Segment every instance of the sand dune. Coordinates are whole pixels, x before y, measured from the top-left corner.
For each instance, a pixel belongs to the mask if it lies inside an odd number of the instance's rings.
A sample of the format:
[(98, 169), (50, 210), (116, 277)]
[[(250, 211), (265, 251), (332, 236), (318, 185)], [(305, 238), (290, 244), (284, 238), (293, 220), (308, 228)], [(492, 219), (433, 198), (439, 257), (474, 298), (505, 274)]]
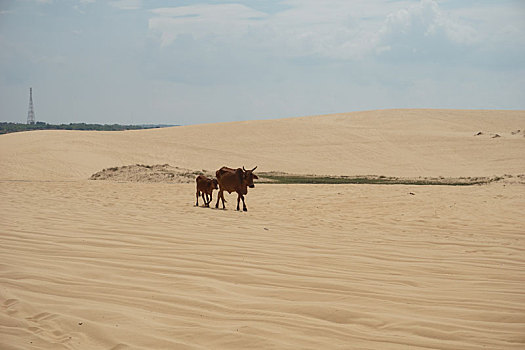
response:
[[(70, 132), (35, 132), (0, 136), (0, 213), (0, 349), (496, 349), (523, 349), (525, 345), (525, 219), (525, 185), (509, 181), (473, 186), (335, 185), (283, 185), (259, 184), (247, 194), (248, 213), (234, 211), (235, 195), (226, 195), (228, 211), (194, 207), (194, 185), (187, 184), (111, 182), (86, 180), (92, 174), (107, 167), (131, 164), (170, 164), (189, 169), (211, 169), (224, 164), (253, 166), (257, 163), (261, 169), (323, 174), (379, 174), (403, 176), (476, 176), (525, 173), (523, 134), (524, 112), (478, 111), (383, 111), (268, 121), (231, 123), (116, 133)], [(213, 143), (215, 135), (223, 135), (222, 143)]]
[[(337, 175), (436, 176), (487, 176), (524, 173), (525, 138), (523, 132), (512, 134), (518, 130), (525, 130), (525, 111), (393, 110), (388, 110), (310, 117), (187, 126), (162, 129), (115, 132), (38, 131), (5, 135), (0, 138), (0, 157), (3, 165), (0, 171), (0, 179), (57, 180), (85, 179), (104, 168), (134, 164), (169, 164), (180, 168), (214, 170), (226, 164), (252, 166), (258, 165), (261, 171), (282, 171), (291, 173)], [(496, 133), (502, 137), (492, 138)], [(474, 136), (481, 131), (482, 135)]]

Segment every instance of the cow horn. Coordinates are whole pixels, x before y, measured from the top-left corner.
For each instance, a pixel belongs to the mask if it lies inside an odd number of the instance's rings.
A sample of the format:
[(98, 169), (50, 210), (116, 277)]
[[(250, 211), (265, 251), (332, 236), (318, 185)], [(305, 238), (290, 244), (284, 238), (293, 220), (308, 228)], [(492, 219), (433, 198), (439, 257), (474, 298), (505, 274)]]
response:
[(253, 172), (257, 167), (256, 165), (251, 171)]
[(246, 171), (244, 165), (243, 167), (243, 171)]

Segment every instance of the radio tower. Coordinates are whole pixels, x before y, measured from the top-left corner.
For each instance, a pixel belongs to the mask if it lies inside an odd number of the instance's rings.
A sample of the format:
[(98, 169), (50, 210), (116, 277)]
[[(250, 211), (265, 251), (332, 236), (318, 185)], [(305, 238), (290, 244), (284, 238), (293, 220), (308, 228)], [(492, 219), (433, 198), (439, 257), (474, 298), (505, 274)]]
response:
[(29, 107), (28, 111), (27, 124), (35, 124), (35, 118), (33, 102), (32, 95), (32, 88), (30, 88), (30, 92)]

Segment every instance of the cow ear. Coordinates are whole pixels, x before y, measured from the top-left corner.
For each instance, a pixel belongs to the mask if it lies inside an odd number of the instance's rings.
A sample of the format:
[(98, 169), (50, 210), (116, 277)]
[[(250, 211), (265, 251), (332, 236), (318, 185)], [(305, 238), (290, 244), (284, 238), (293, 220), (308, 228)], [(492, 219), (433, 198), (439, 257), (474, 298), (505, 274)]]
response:
[(253, 178), (255, 179), (259, 179), (257, 175), (253, 174)]

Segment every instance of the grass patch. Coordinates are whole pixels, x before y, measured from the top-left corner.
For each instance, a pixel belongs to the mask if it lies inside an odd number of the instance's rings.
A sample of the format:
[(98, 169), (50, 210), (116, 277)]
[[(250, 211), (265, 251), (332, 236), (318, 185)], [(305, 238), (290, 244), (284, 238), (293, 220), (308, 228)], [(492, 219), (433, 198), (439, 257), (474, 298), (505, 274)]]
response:
[(436, 178), (405, 178), (381, 176), (370, 175), (362, 176), (329, 176), (301, 175), (281, 173), (259, 173), (260, 182), (279, 184), (370, 184), (393, 185), (397, 184), (406, 185), (436, 185), (459, 186), (464, 186), (486, 184), (504, 179), (501, 177), (452, 178), (446, 178), (442, 177)]

